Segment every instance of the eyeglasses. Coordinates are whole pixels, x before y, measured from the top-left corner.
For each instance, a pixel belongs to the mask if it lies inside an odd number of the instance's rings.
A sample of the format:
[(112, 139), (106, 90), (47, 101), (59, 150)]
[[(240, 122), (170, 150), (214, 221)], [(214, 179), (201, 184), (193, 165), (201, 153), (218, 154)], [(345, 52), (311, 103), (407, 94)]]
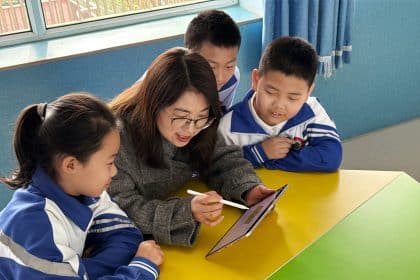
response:
[(190, 127), (191, 123), (193, 123), (195, 128), (198, 130), (203, 130), (207, 128), (212, 124), (215, 119), (214, 117), (207, 117), (195, 119), (188, 118), (182, 117), (170, 117), (172, 126), (179, 128)]

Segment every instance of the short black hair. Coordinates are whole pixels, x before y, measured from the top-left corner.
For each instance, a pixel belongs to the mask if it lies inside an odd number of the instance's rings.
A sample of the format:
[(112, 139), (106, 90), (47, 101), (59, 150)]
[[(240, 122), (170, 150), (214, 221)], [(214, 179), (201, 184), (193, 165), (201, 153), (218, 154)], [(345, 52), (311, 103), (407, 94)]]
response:
[(316, 52), (312, 46), (309, 43), (302, 39), (297, 37), (281, 37), (274, 40), (266, 47), (260, 60), (258, 72), (260, 76), (261, 76), (268, 72), (273, 70), (282, 72), (286, 75), (292, 75), (303, 79), (311, 86), (315, 78), (318, 65), (318, 57)]
[(184, 38), (184, 43), (186, 47), (192, 50), (199, 49), (204, 42), (208, 42), (218, 47), (240, 47), (241, 41), (241, 37), (239, 27), (229, 15), (222, 11), (218, 10), (208, 10), (200, 13), (189, 23)]

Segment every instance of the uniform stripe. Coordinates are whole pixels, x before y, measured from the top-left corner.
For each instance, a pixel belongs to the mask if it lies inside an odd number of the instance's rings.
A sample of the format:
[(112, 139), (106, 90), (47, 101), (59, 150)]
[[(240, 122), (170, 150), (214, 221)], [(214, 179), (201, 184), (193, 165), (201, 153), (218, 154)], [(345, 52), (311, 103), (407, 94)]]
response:
[(258, 152), (257, 148), (255, 144), (251, 149), (251, 151), (252, 151), (259, 162), (262, 163), (264, 162), (263, 159), (259, 153), (259, 150)]
[(333, 138), (339, 138), (339, 136), (337, 134), (330, 131), (309, 131), (307, 135), (310, 137), (317, 137), (324, 136), (328, 137), (329, 136)]
[(80, 277), (72, 268), (69, 264), (65, 263), (59, 263), (46, 260), (33, 255), (26, 250), (20, 245), (16, 243), (2, 231), (0, 231), (0, 257), (4, 257), (12, 260), (19, 264), (26, 266), (49, 275), (65, 276), (74, 277)]
[(155, 280), (158, 276), (158, 273), (154, 268), (147, 264), (142, 262), (135, 261), (130, 263), (129, 266), (134, 266), (139, 267), (151, 273), (155, 278)]
[(312, 135), (311, 137), (312, 139), (321, 138), (326, 138), (333, 139), (339, 142), (340, 142), (340, 139), (334, 136), (325, 134), (320, 134), (316, 135)]
[(131, 221), (129, 219), (113, 218), (111, 219), (102, 219), (94, 220), (92, 224), (92, 226), (95, 225), (104, 224), (106, 223), (117, 222), (125, 224), (131, 224)]
[(315, 129), (308, 129), (308, 132), (307, 133), (311, 135), (316, 134), (322, 134), (331, 135), (338, 138), (339, 136), (336, 132), (331, 130)]
[(333, 126), (328, 125), (324, 124), (314, 123), (312, 123), (307, 126), (308, 129), (320, 129), (331, 130), (337, 132), (336, 128)]
[(90, 229), (88, 233), (102, 233), (107, 232), (118, 229), (127, 228), (137, 228), (132, 224), (125, 224), (121, 225), (122, 224), (118, 225), (110, 226), (106, 227), (97, 229)]

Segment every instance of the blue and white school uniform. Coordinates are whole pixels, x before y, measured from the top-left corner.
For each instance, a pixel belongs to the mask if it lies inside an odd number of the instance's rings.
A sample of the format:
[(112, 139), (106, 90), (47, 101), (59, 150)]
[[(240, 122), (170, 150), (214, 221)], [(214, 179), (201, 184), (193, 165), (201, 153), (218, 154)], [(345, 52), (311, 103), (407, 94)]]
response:
[[(82, 196), (74, 197), (67, 194), (38, 167), (33, 176), (32, 182), (27, 188), (15, 190), (11, 202), (0, 212), (0, 279), (113, 279), (156, 279), (159, 273), (159, 269), (153, 262), (141, 257), (134, 257), (142, 237), (140, 232), (127, 217), (125, 213), (112, 201), (106, 192), (96, 198)], [(89, 251), (88, 256), (82, 257), (85, 251)]]
[(234, 73), (230, 79), (222, 86), (218, 93), (219, 95), (219, 99), (221, 103), (222, 107), (222, 112), (225, 113), (230, 109), (232, 105), (239, 85), (240, 77), (240, 72), (238, 67), (235, 67), (235, 69)]
[[(222, 110), (223, 113), (227, 112), (231, 107), (233, 103), (239, 84), (240, 78), (240, 72), (238, 67), (236, 65), (234, 73), (230, 79), (224, 84), (218, 92), (219, 96), (219, 101), (221, 102)], [(147, 71), (135, 82), (137, 83), (144, 79), (145, 75), (146, 75)]]
[[(308, 100), (294, 117), (284, 122), (274, 126), (269, 126), (260, 119), (256, 113), (252, 105), (254, 93), (251, 89), (243, 100), (234, 106), (221, 120), (219, 126), (219, 131), (227, 144), (235, 144), (243, 147), (244, 155), (255, 167), (263, 167), (271, 169), (280, 169), (288, 171), (334, 171), (338, 169), (341, 163), (342, 157), (342, 145), (334, 123), (329, 117), (325, 110), (315, 97), (309, 97)], [(291, 149), (285, 158), (269, 160), (261, 145), (263, 141), (270, 137), (283, 135), (296, 140), (302, 143), (300, 149), (296, 150)]]

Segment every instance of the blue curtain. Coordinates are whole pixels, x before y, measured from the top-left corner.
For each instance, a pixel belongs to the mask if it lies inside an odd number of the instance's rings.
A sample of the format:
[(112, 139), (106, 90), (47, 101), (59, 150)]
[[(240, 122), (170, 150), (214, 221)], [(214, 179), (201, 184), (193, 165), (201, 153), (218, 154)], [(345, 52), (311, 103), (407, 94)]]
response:
[(318, 73), (326, 77), (330, 77), (336, 68), (341, 67), (343, 63), (350, 63), (350, 53), (352, 49), (351, 40), (351, 32), (354, 10), (354, 0), (264, 0), (263, 36), (262, 41), (263, 49), (275, 38), (283, 36), (295, 36), (303, 38), (310, 42), (317, 52), (319, 56), (319, 66)]

